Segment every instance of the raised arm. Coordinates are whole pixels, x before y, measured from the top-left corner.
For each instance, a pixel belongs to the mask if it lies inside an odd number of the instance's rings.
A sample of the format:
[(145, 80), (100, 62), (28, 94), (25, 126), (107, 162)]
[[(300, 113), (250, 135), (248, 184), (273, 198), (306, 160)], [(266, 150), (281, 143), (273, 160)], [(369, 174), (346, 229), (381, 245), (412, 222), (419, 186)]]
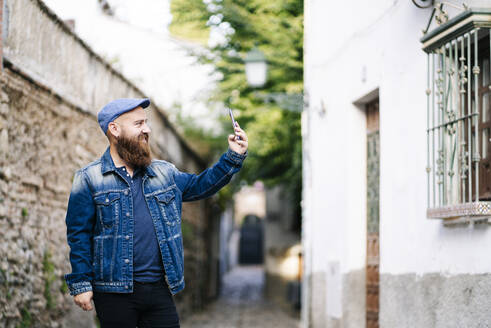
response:
[(237, 123), (235, 130), (235, 135), (228, 135), (228, 141), (229, 147), (228, 151), (221, 156), (218, 162), (198, 175), (181, 172), (176, 169), (175, 177), (175, 181), (182, 193), (182, 197), (183, 201), (190, 201), (202, 199), (211, 196), (219, 190), (229, 182), (234, 174), (240, 170), (243, 162), (247, 155), (248, 141), (247, 136)]
[(214, 194), (229, 182), (234, 174), (239, 171), (242, 166), (242, 162), (246, 158), (247, 154), (239, 154), (229, 149), (228, 151), (221, 156), (218, 162), (198, 175), (182, 172), (176, 170), (175, 177), (176, 184), (182, 193), (182, 201), (192, 201), (206, 198)]

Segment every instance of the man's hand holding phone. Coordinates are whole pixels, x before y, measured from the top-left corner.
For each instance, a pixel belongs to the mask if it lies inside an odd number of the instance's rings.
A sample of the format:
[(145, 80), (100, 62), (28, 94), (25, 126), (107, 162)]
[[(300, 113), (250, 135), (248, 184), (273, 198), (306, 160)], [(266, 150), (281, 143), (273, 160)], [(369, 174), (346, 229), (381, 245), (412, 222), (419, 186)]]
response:
[(228, 138), (229, 148), (234, 151), (240, 154), (244, 154), (247, 150), (248, 146), (248, 139), (246, 133), (241, 129), (239, 125), (234, 119), (232, 111), (229, 108), (229, 114), (232, 120), (232, 122), (234, 130), (234, 135), (229, 135)]

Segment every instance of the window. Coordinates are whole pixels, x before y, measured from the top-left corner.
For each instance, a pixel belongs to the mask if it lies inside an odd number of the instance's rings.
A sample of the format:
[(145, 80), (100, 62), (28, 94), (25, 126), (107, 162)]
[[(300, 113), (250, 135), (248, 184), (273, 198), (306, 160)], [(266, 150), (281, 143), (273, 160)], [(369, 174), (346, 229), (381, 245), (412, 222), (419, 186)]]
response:
[(490, 85), (491, 10), (468, 10), (430, 32), (422, 38), (423, 49), (428, 55), (427, 88), (427, 147), (428, 217), (452, 220), (481, 220), (491, 218), (491, 92)]

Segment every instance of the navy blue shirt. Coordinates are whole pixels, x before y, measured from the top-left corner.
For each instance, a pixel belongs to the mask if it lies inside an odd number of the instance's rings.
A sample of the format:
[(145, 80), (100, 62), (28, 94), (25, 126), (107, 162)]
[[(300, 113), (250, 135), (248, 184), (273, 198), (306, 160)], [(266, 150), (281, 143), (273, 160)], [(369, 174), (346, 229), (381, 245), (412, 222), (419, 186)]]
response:
[(130, 176), (125, 167), (118, 167), (118, 171), (130, 185), (133, 199), (134, 222), (133, 271), (133, 280), (141, 282), (152, 282), (160, 280), (163, 276), (164, 272), (160, 251), (156, 234), (148, 206), (143, 194), (142, 187), (144, 170), (140, 169), (133, 171), (133, 177)]

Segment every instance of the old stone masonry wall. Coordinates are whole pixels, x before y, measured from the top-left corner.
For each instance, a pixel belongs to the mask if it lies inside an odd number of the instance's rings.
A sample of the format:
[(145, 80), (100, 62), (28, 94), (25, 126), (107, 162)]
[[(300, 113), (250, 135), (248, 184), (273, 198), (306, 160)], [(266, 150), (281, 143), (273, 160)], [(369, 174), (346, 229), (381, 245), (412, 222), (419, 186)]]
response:
[(105, 147), (105, 141), (90, 116), (75, 110), (6, 68), (0, 78), (1, 87), (0, 92), (1, 110), (0, 181), (1, 200), (0, 207), (0, 229), (2, 236), (0, 243), (0, 320), (6, 328), (17, 324), (21, 326), (57, 326), (57, 321), (68, 311), (72, 302), (63, 279), (64, 274), (71, 271), (67, 257), (66, 228), (64, 221), (65, 211), (74, 171), (95, 158)]
[[(2, 48), (4, 68), (0, 71), (0, 327), (95, 327), (95, 311), (84, 312), (74, 304), (64, 280), (64, 274), (71, 272), (66, 234), (65, 215), (74, 172), (102, 155), (108, 144), (97, 123), (95, 115), (102, 105), (117, 97), (144, 97), (143, 93), (105, 63), (74, 35), (38, 0), (5, 0), (9, 11), (7, 25), (4, 16)], [(186, 288), (176, 299), (179, 312), (184, 315), (202, 304), (210, 292), (206, 286), (209, 276), (211, 262), (208, 256), (210, 211), (206, 202), (194, 202), (183, 206), (183, 235), (186, 260), (185, 264)], [(203, 162), (193, 152), (168, 121), (161, 110), (152, 105), (149, 115), (152, 125), (151, 145), (155, 157), (173, 162), (179, 169), (190, 172), (198, 172), (204, 168)], [(32, 35), (36, 35), (37, 46), (33, 47)], [(78, 56), (75, 61), (69, 54)]]

